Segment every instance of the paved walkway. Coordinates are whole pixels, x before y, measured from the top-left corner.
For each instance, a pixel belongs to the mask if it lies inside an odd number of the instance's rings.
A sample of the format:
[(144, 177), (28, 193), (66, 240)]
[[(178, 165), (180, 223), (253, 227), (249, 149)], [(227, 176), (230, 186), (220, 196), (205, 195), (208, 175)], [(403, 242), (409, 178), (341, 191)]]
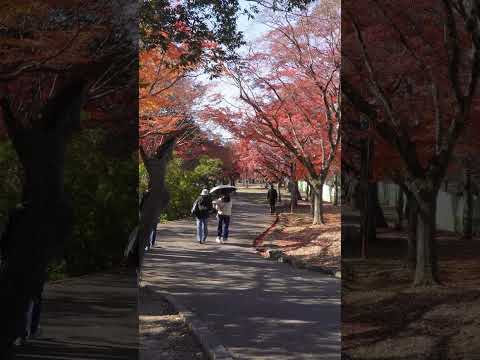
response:
[(36, 340), (29, 341), (27, 345), (21, 348), (14, 359), (43, 359), (54, 360), (58, 359), (79, 360), (89, 359), (102, 360), (136, 360), (138, 356), (138, 339), (137, 288), (135, 271), (120, 270), (115, 272), (98, 274), (66, 280), (58, 283), (46, 285), (44, 296), (44, 307), (41, 320), (42, 336)]
[(293, 269), (289, 265), (266, 260), (257, 255), (251, 245), (254, 238), (271, 224), (273, 218), (268, 215), (263, 193), (240, 193), (233, 198), (233, 212), (231, 224), (231, 237), (226, 245), (215, 244), (215, 219), (210, 220), (211, 236), (206, 244), (201, 245), (195, 242), (195, 228), (193, 220), (182, 220), (159, 225), (156, 247), (146, 256), (142, 279), (156, 291), (170, 294), (204, 321), (236, 359), (275, 359), (279, 360), (294, 359), (340, 359), (340, 280), (317, 273)]

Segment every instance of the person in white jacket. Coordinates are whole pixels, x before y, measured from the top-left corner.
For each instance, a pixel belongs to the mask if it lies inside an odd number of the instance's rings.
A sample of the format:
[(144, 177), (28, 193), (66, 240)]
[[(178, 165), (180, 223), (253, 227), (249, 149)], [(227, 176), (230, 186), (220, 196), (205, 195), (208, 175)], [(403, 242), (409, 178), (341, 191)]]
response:
[(228, 240), (230, 219), (232, 212), (232, 201), (229, 195), (225, 195), (215, 201), (214, 205), (217, 212), (218, 225), (216, 243), (223, 243)]

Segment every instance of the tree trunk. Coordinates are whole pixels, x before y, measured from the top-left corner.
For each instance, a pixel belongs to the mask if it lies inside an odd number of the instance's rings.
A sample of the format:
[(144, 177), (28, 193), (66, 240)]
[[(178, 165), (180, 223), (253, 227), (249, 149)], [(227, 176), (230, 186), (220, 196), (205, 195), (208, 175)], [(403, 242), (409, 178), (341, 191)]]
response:
[(161, 212), (168, 206), (169, 200), (169, 194), (165, 184), (165, 177), (168, 163), (171, 158), (176, 138), (172, 137), (163, 143), (157, 150), (153, 156), (148, 156), (144, 153), (142, 148), (140, 148), (143, 160), (149, 176), (149, 184), (150, 194), (143, 204), (141, 210), (137, 244), (139, 257), (139, 264), (142, 269), (145, 249), (148, 244), (150, 235), (152, 230), (158, 223)]
[(298, 196), (299, 192), (298, 187), (298, 182), (294, 180), (291, 179), (289, 182), (289, 187), (291, 199), (290, 204), (291, 212), (293, 213), (295, 208), (298, 206)]
[(320, 224), (324, 224), (323, 207), (323, 198), (322, 194), (323, 186), (323, 182), (319, 182), (319, 183), (314, 185), (313, 193), (314, 203), (313, 224), (316, 225)]
[(472, 239), (473, 231), (473, 201), (472, 188), (471, 175), (470, 162), (465, 162), (464, 177), (465, 177), (464, 182), (464, 197), (463, 220), (463, 239)]
[(340, 193), (341, 199), (339, 200), (343, 203), (351, 203), (350, 180), (349, 182), (347, 175), (346, 177), (346, 175), (342, 173), (341, 176), (341, 180)]
[(361, 204), (363, 200), (362, 197), (362, 191), (361, 184), (357, 183), (352, 186), (351, 199), (351, 207), (354, 209), (360, 209), (362, 205)]
[(298, 205), (298, 200), (302, 200), (302, 197), (299, 189), (298, 182), (299, 181), (295, 181), (295, 190), (297, 195), (296, 196), (297, 203), (296, 206)]
[(281, 193), (280, 182), (278, 182), (277, 185), (278, 201), (280, 205), (282, 200), (281, 196)]
[(290, 208), (292, 213), (293, 213), (298, 204), (298, 193), (299, 195), (298, 186), (298, 182), (295, 180), (296, 168), (295, 162), (291, 162), (290, 167), (290, 176), (288, 184), (288, 188), (290, 193)]
[(373, 207), (375, 215), (375, 222), (377, 227), (380, 228), (388, 228), (388, 224), (386, 221), (383, 210), (379, 202), (378, 195), (378, 183), (374, 182), (376, 183), (370, 183), (368, 186), (372, 188), (369, 191), (369, 196), (371, 196), (371, 200), (369, 200), (373, 203)]
[(335, 173), (334, 188), (334, 196), (333, 205), (337, 206), (338, 205), (339, 195), (340, 188), (339, 183), (338, 175), (336, 174)]
[(461, 232), (459, 225), (459, 220), (462, 220), (463, 222), (463, 217), (462, 219), (458, 219), (457, 214), (458, 213), (459, 197), (457, 196), (452, 196), (451, 197), (450, 196), (452, 209), (454, 224), (454, 231), (457, 232)]
[(404, 210), (404, 199), (403, 190), (399, 187), (396, 200), (397, 223), (396, 227), (400, 230), (403, 228)]
[(417, 220), (417, 258), (414, 282), (414, 286), (428, 286), (438, 284), (437, 267), (437, 263), (435, 237), (436, 225), (435, 227), (436, 213), (436, 195), (428, 198), (430, 200), (424, 200), (423, 206), (419, 206), (419, 210)]
[(366, 139), (363, 143), (361, 149), (360, 185), (359, 183), (360, 201), (361, 225), (360, 229), (361, 233), (361, 254), (362, 258), (368, 258), (368, 245), (370, 241), (375, 241), (376, 237), (376, 230), (377, 206), (378, 200), (376, 183), (371, 184), (370, 180), (372, 171), (373, 143), (371, 139)]
[[(295, 190), (293, 186), (292, 187), (292, 189), (290, 193), (290, 198), (291, 196), (290, 203), (290, 209), (291, 213), (293, 213), (295, 208), (296, 208), (297, 204), (297, 200), (296, 195), (297, 197), (297, 192)], [(293, 185), (293, 183), (291, 184)]]
[(378, 217), (376, 209), (377, 209), (377, 204), (375, 195), (377, 189), (374, 184), (368, 184), (362, 196), (363, 199), (360, 206), (361, 212), (361, 225), (362, 247), (362, 257), (367, 259), (368, 255), (368, 244), (371, 242), (376, 240), (376, 232), (377, 224), (376, 222)]
[(313, 188), (311, 188), (310, 201), (310, 213), (312, 217), (314, 217), (315, 207), (315, 191), (314, 193)]
[(407, 206), (408, 212), (407, 211), (408, 222), (408, 231), (407, 254), (407, 261), (408, 267), (412, 270), (414, 270), (416, 266), (416, 257), (417, 235), (417, 229), (418, 209), (416, 201), (413, 195), (409, 194), (411, 195), (407, 195)]
[(0, 358), (7, 360), (12, 354), (12, 343), (17, 335), (16, 326), (21, 323), (30, 299), (40, 294), (47, 276), (47, 269), (50, 262), (63, 255), (63, 249), (71, 233), (73, 222), (73, 211), (69, 197), (64, 188), (65, 149), (74, 131), (78, 130), (80, 122), (80, 113), (86, 98), (86, 87), (84, 82), (73, 81), (58, 91), (39, 112), (37, 119), (44, 119), (44, 123), (24, 128), (18, 119), (14, 118), (9, 102), (5, 100), (0, 104), (4, 111), (3, 118), (7, 126), (9, 135), (24, 169), (22, 196), (23, 210), (16, 212), (16, 216), (10, 218), (11, 223), (4, 239), (7, 246), (5, 266), (2, 266), (0, 274), (0, 318), (2, 322), (0, 329)]

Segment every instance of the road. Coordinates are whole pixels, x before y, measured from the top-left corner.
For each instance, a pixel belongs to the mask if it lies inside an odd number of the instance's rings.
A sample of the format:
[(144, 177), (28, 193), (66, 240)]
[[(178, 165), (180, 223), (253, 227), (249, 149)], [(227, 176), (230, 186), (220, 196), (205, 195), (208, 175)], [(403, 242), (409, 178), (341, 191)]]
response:
[(70, 279), (57, 283), (47, 284), (44, 293), (44, 305), (41, 321), (42, 335), (36, 340), (29, 341), (25, 346), (20, 348), (14, 359), (18, 360), (47, 359), (83, 360), (87, 359), (104, 360), (134, 360), (138, 358), (138, 325), (137, 302), (138, 295), (135, 271), (118, 270), (113, 272), (96, 274)]
[(263, 190), (241, 190), (234, 198), (231, 226), (231, 236), (226, 245), (215, 244), (216, 229), (215, 218), (210, 219), (210, 236), (206, 244), (198, 244), (195, 239), (195, 225), (192, 218), (159, 225), (156, 247), (149, 252), (145, 259), (142, 278), (154, 291), (169, 294), (203, 321), (235, 358), (252, 360), (271, 359), (283, 360), (292, 359), (340, 359), (340, 324), (341, 284), (339, 279), (318, 273), (293, 268), (286, 264), (266, 260), (257, 255), (252, 245), (253, 239), (273, 222), (264, 198)]

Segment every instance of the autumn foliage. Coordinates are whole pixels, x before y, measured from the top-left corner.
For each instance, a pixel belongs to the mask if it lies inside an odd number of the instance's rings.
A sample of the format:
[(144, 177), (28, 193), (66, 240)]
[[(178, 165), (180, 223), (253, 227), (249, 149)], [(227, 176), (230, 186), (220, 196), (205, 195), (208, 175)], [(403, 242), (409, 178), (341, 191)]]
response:
[(472, 153), (474, 143), (467, 136), (478, 130), (474, 120), (478, 115), (479, 105), (478, 86), (480, 53), (478, 49), (480, 38), (478, 13), (469, 1), (436, 1), (400, 2), (371, 0), (363, 2), (344, 1), (344, 21), (342, 25), (344, 54), (342, 88), (347, 105), (344, 114), (352, 129), (361, 127), (370, 144), (374, 144), (373, 167), (370, 177), (378, 179), (387, 178), (399, 184), (419, 211), (414, 215), (419, 224), (412, 222), (410, 249), (416, 253), (415, 276), (414, 283), (418, 285), (430, 285), (438, 282), (438, 272), (435, 237), (436, 203), (440, 186), (447, 177), (459, 179), (458, 161)]
[(288, 177), (292, 179), (304, 178), (310, 183), (318, 201), (315, 206), (315, 222), (322, 222), (321, 209), (321, 187), (339, 164), (337, 160), (340, 150), (339, 68), (340, 64), (339, 41), (340, 8), (337, 1), (324, 1), (301, 13), (282, 15), (266, 13), (266, 21), (272, 30), (262, 37), (243, 59), (239, 62), (225, 66), (224, 74), (238, 88), (241, 107), (222, 106), (221, 99), (213, 98), (211, 105), (206, 108), (204, 116), (230, 131), (238, 140), (239, 160), (242, 167), (247, 170), (255, 168), (257, 173), (270, 180)]

